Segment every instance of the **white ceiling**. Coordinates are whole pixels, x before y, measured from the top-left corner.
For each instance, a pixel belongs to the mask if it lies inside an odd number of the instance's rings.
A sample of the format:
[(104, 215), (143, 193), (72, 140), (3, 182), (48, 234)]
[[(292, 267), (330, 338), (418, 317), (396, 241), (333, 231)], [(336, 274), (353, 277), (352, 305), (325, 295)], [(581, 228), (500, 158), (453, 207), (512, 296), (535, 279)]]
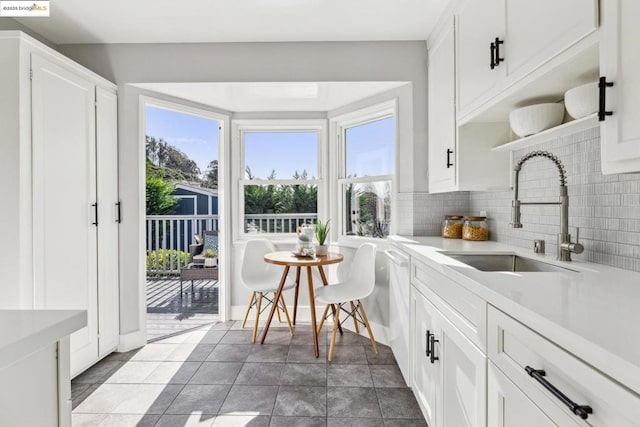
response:
[(186, 42), (265, 42), (288, 41), (340, 41), (425, 40), (440, 16), (448, 0), (55, 0), (50, 3), (51, 10), (49, 18), (19, 18), (20, 22), (57, 44), (94, 43), (163, 43)]
[(133, 85), (151, 91), (219, 108), (233, 112), (294, 111), (330, 111), (348, 104), (409, 83), (405, 82), (279, 82), (275, 83), (265, 82), (258, 83), (147, 83)]

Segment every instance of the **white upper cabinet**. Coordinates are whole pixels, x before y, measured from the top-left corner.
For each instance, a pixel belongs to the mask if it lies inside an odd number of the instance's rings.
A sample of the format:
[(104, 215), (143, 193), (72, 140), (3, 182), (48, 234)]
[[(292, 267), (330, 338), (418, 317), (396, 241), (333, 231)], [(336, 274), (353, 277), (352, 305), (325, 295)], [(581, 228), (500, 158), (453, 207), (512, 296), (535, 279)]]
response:
[(429, 174), (429, 191), (434, 192), (450, 188), (456, 185), (456, 170), (457, 162), (455, 108), (455, 60), (454, 29), (453, 22), (450, 22), (440, 36), (429, 49), (428, 75), (429, 87), (429, 103), (428, 107), (429, 121), (429, 156), (428, 160)]
[(614, 85), (600, 88), (600, 103), (604, 102), (604, 108), (601, 107), (602, 112), (612, 112), (600, 118), (604, 120), (601, 125), (601, 140), (602, 172), (606, 174), (617, 173), (636, 172), (640, 171), (640, 122), (638, 118), (640, 114), (640, 44), (640, 28), (637, 22), (640, 12), (640, 2), (636, 0), (608, 0), (602, 2), (602, 20), (600, 50), (600, 75), (609, 83)]
[[(498, 91), (499, 87), (504, 83), (505, 69), (503, 62), (496, 63), (496, 38), (500, 42), (504, 41), (505, 30), (504, 9), (504, 0), (472, 0), (465, 3), (456, 16), (457, 42), (458, 102), (457, 111), (461, 113), (480, 107), (485, 100)], [(499, 59), (504, 57), (504, 44), (498, 44)]]
[(598, 0), (539, 0), (535, 1), (527, 0), (506, 0), (506, 40), (504, 45), (506, 73), (509, 79), (517, 80), (568, 48), (576, 42), (597, 30), (598, 24)]
[[(494, 116), (489, 120), (481, 118), (487, 110), (503, 102), (509, 103), (508, 111), (521, 101), (526, 101), (537, 96), (561, 98), (564, 91), (583, 82), (573, 80), (575, 76), (568, 72), (559, 72), (559, 67), (568, 60), (576, 60), (578, 68), (584, 65), (575, 57), (579, 50), (587, 48), (591, 40), (579, 44), (588, 36), (596, 32), (598, 25), (598, 0), (543, 0), (539, 1), (521, 0), (461, 0), (454, 13), (456, 17), (457, 115), (458, 124), (472, 121), (497, 121)], [(549, 79), (541, 86), (544, 93), (532, 94), (530, 84), (543, 77)], [(576, 76), (591, 70), (574, 70)], [(557, 75), (556, 79), (549, 77), (549, 73)], [(558, 56), (569, 51), (565, 57)], [(518, 92), (524, 94), (519, 99)], [(501, 120), (507, 120), (506, 114)], [(569, 81), (562, 80), (569, 76)]]

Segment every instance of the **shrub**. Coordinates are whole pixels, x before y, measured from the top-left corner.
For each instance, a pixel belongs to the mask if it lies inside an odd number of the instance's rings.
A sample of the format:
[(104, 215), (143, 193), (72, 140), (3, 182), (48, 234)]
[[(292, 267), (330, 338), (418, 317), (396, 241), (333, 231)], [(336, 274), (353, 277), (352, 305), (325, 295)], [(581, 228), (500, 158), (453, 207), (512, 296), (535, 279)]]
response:
[[(190, 262), (190, 255), (182, 251), (162, 249), (150, 251), (150, 254), (146, 256), (146, 267), (147, 271), (170, 270), (178, 270), (180, 266), (183, 266)], [(173, 255), (173, 264), (171, 261)]]

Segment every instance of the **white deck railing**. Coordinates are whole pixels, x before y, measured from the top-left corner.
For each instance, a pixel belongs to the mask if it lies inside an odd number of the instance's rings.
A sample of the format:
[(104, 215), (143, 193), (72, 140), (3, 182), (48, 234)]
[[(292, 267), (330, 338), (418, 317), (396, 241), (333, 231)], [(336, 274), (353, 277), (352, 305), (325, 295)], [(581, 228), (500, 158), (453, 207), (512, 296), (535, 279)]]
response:
[[(202, 235), (204, 230), (218, 230), (219, 220), (218, 215), (148, 215), (146, 219), (146, 247), (147, 275), (160, 275), (179, 272), (180, 268), (189, 262), (189, 245), (194, 243), (193, 235)], [(245, 215), (244, 230), (248, 233), (294, 233), (297, 227), (305, 223), (315, 223), (317, 219), (317, 213), (309, 214), (255, 214)]]
[(294, 233), (298, 226), (307, 223), (315, 223), (317, 219), (317, 213), (294, 213), (292, 214), (249, 214), (245, 215), (245, 232), (250, 233)]

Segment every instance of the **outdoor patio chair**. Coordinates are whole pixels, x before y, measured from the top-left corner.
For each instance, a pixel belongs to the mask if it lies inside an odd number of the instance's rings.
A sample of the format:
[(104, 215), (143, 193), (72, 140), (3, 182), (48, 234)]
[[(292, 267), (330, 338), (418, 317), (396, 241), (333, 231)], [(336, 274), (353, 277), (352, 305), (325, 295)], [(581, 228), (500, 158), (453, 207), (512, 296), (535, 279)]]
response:
[(207, 249), (211, 249), (217, 252), (219, 251), (218, 246), (218, 231), (210, 230), (205, 230), (202, 236), (202, 241), (199, 243), (193, 244), (189, 246), (189, 252), (191, 256), (191, 262), (195, 264), (204, 264), (204, 256), (201, 254)]

